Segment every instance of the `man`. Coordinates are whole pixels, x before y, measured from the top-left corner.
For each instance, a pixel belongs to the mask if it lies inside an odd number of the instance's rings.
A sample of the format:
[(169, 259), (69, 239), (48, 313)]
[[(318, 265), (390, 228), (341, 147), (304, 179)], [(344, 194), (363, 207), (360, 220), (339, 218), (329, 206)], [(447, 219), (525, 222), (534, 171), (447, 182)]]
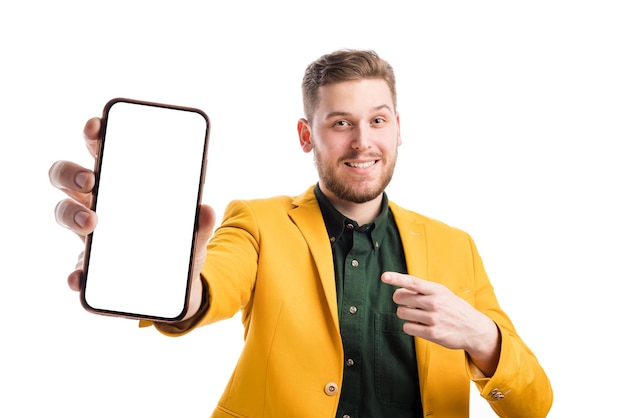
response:
[[(154, 323), (164, 335), (182, 335), (202, 325), (231, 317), (241, 310), (246, 340), (237, 366), (213, 415), (217, 417), (461, 417), (469, 414), (469, 385), (472, 380), (497, 414), (508, 417), (545, 417), (552, 405), (552, 389), (545, 372), (499, 306), (471, 236), (462, 231), (407, 210), (389, 202), (385, 190), (392, 177), (401, 140), (399, 115), (396, 111), (395, 77), (391, 66), (372, 51), (341, 50), (321, 57), (307, 68), (302, 84), (305, 117), (297, 122), (302, 151), (313, 153), (320, 181), (299, 196), (231, 202), (220, 226), (211, 237), (215, 217), (211, 207), (202, 206), (198, 239), (209, 243), (197, 251), (191, 305), (187, 318), (176, 324)], [(96, 227), (97, 217), (87, 208), (94, 181), (93, 172), (70, 162), (56, 162), (50, 169), (50, 181), (71, 196), (57, 205), (56, 221), (83, 236)], [(93, 151), (100, 129), (99, 119), (91, 119), (84, 128), (89, 148)], [(68, 276), (71, 289), (81, 290), (82, 273), (79, 269)]]

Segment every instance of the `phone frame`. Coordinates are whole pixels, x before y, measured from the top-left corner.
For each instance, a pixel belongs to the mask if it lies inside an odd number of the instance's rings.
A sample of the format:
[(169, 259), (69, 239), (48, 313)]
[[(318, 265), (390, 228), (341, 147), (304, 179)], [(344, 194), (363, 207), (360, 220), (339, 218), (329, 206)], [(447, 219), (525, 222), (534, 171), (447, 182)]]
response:
[(206, 128), (204, 134), (202, 154), (199, 170), (195, 214), (192, 237), (190, 236), (189, 260), (187, 268), (187, 276), (184, 300), (180, 301), (181, 305), (181, 310), (179, 314), (172, 316), (165, 316), (136, 312), (130, 312), (94, 306), (88, 299), (89, 273), (89, 265), (94, 237), (98, 234), (98, 228), (87, 236), (85, 240), (85, 248), (83, 260), (83, 281), (80, 293), (81, 305), (89, 312), (102, 315), (120, 317), (131, 319), (140, 319), (171, 323), (177, 322), (184, 318), (188, 311), (193, 269), (193, 261), (197, 243), (198, 220), (205, 180), (209, 137), (211, 125), (210, 120), (206, 113), (199, 108), (148, 101), (119, 97), (108, 101), (102, 111), (101, 126), (94, 166), (95, 183), (92, 192), (90, 209), (97, 213), (97, 205), (102, 172), (102, 165), (105, 154), (107, 131), (111, 109), (117, 104), (122, 103), (141, 106), (146, 106), (179, 111), (196, 113), (204, 119)]

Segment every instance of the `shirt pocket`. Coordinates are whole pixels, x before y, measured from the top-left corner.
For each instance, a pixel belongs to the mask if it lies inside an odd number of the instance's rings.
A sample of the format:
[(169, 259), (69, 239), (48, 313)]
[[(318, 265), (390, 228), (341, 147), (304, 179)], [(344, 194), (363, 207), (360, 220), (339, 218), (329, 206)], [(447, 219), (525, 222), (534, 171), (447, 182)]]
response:
[(375, 389), (378, 400), (384, 405), (394, 407), (409, 407), (415, 405), (419, 399), (419, 385), (418, 380), (414, 338), (405, 333), (402, 328), (404, 322), (394, 313), (375, 313)]

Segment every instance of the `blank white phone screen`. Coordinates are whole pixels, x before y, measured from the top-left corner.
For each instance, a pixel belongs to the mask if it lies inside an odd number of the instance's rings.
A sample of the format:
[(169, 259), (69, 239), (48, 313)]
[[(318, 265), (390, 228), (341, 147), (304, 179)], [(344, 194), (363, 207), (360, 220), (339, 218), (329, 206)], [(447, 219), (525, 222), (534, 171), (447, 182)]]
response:
[(82, 302), (89, 308), (107, 314), (119, 314), (165, 320), (179, 319), (184, 312), (191, 275), (192, 256), (198, 207), (201, 197), (208, 139), (209, 121), (204, 113), (191, 110), (116, 101), (109, 108), (101, 151), (95, 210), (98, 217), (98, 224), (89, 241), (85, 267), (86, 279)]

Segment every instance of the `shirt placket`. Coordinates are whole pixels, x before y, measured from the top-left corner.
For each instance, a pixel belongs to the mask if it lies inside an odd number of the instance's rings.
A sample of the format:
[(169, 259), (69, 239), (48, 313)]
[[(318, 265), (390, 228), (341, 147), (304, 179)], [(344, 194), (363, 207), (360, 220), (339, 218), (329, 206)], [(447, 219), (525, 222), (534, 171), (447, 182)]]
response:
[(346, 256), (344, 263), (343, 292), (341, 305), (340, 325), (344, 343), (344, 372), (342, 400), (341, 411), (338, 411), (337, 417), (353, 418), (358, 417), (360, 400), (360, 383), (362, 379), (362, 350), (363, 332), (365, 332), (367, 288), (366, 276), (367, 256), (370, 251), (367, 233), (356, 232), (355, 225), (349, 223), (345, 225), (346, 233), (352, 234), (352, 247)]

